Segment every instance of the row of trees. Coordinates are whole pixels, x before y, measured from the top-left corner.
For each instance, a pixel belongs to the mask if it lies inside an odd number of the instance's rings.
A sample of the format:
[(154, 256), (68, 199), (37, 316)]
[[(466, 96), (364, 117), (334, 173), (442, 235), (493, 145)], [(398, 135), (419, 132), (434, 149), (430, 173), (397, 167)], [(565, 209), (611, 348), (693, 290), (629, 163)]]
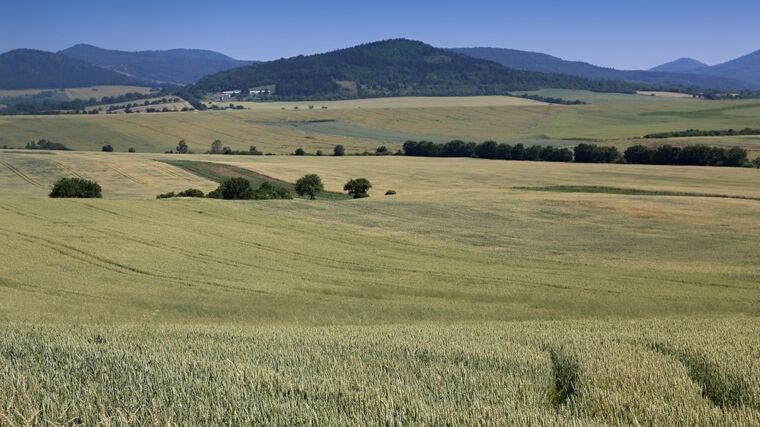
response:
[(666, 132), (649, 134), (643, 137), (647, 139), (660, 139), (682, 137), (698, 137), (721, 136), (743, 136), (760, 135), (760, 129), (745, 128), (738, 130), (733, 129), (719, 130), (704, 130), (692, 129), (681, 131)]
[(409, 156), (434, 157), (474, 157), (488, 159), (511, 160), (529, 160), (540, 161), (569, 162), (573, 160), (573, 152), (567, 148), (557, 148), (549, 146), (540, 146), (536, 145), (527, 147), (520, 143), (513, 145), (488, 141), (480, 143), (466, 142), (459, 140), (455, 140), (443, 144), (426, 141), (408, 141), (403, 144), (403, 153)]
[(736, 147), (728, 149), (698, 145), (679, 147), (668, 145), (652, 148), (641, 145), (635, 145), (627, 149), (624, 154), (624, 158), (628, 163), (639, 164), (678, 165), (713, 166), (728, 166), (739, 167), (744, 166), (748, 163), (748, 159), (746, 150)]
[(567, 148), (556, 148), (549, 146), (535, 146), (526, 147), (521, 144), (511, 145), (489, 141), (478, 143), (455, 140), (443, 144), (426, 141), (407, 141), (403, 146), (404, 154), (410, 156), (435, 157), (471, 157), (489, 159), (545, 161), (588, 163), (620, 163), (672, 165), (721, 166), (732, 166), (739, 167), (749, 164), (746, 150), (736, 147), (729, 149), (699, 145), (680, 147), (665, 145), (654, 148), (638, 145), (628, 148), (623, 154), (615, 147), (583, 143), (577, 145), (572, 151)]
[(65, 144), (52, 141), (45, 139), (41, 139), (37, 141), (32, 141), (26, 144), (25, 149), (34, 150), (54, 150), (71, 151)]

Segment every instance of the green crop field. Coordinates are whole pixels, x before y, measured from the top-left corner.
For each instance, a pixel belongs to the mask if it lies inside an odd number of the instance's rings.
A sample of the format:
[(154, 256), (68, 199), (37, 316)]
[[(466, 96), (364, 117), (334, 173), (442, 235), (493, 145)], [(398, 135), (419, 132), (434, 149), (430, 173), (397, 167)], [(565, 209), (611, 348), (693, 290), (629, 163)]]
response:
[[(566, 164), (410, 157), (223, 156), (0, 150), (0, 425), (250, 425), (273, 424), (352, 425), (759, 425), (760, 417), (760, 215), (760, 175), (757, 169), (733, 168)], [(363, 176), (373, 182), (370, 199), (231, 201), (204, 199), (155, 199), (156, 194), (194, 187), (209, 192), (223, 173), (291, 182), (307, 172), (320, 174), (327, 190), (340, 191), (348, 179)], [(103, 186), (103, 199), (48, 199), (49, 185), (64, 175), (96, 180)], [(117, 118), (154, 127), (187, 117), (226, 120), (254, 115), (252, 111), (121, 116)], [(62, 120), (115, 120), (99, 117), (51, 117)], [(409, 114), (434, 114), (414, 107)]]
[[(212, 141), (218, 138), (233, 149), (244, 150), (253, 145), (265, 152), (281, 154), (290, 153), (300, 147), (311, 153), (321, 150), (328, 154), (336, 144), (344, 145), (349, 153), (372, 151), (382, 144), (396, 151), (406, 139), (426, 139), (436, 141), (459, 139), (478, 141), (490, 140), (567, 146), (586, 139), (622, 148), (643, 141), (638, 139), (645, 134), (690, 129), (760, 128), (760, 103), (756, 100), (719, 101), (637, 95), (607, 94), (562, 90), (537, 91), (540, 95), (584, 100), (591, 104), (572, 106), (553, 105), (512, 97), (399, 98), (341, 101), (283, 103), (238, 103), (249, 109), (182, 113), (178, 115), (154, 114), (63, 116), (0, 116), (0, 146), (21, 147), (30, 140), (44, 138), (64, 143), (76, 150), (99, 150), (104, 143), (110, 143), (118, 152), (133, 147), (142, 152), (161, 153), (173, 148), (180, 139), (186, 139), (193, 151), (206, 152)], [(683, 139), (645, 140), (647, 144), (682, 144), (697, 142), (730, 147), (736, 145), (746, 148), (753, 158), (760, 155), (760, 137), (722, 137), (687, 141)]]

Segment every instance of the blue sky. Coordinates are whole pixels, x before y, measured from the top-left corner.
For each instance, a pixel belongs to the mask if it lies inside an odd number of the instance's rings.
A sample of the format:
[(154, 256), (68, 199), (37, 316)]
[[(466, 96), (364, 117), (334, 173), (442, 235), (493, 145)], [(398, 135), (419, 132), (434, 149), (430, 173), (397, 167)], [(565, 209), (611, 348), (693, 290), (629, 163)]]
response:
[(381, 39), (401, 37), (421, 40), (440, 47), (491, 46), (544, 52), (568, 59), (627, 69), (647, 68), (685, 55), (714, 64), (760, 49), (760, 1), (649, 0), (633, 1), (616, 0), (448, 1), (389, 0), (370, 2), (340, 0), (198, 1), (23, 0), (0, 0), (0, 52), (22, 47), (56, 51), (78, 43), (87, 43), (108, 48), (127, 50), (164, 49), (178, 47), (211, 49), (242, 59), (269, 59), (320, 52)]

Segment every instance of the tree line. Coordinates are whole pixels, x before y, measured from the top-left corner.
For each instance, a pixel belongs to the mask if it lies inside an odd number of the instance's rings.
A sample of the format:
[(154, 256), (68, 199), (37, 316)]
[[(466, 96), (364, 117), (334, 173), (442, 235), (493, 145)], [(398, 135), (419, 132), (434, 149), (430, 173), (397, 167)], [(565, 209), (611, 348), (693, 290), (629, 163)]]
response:
[(760, 135), (760, 129), (746, 128), (738, 130), (731, 129), (723, 130), (704, 130), (692, 129), (681, 131), (677, 131), (657, 133), (649, 134), (644, 136), (645, 139), (659, 139), (683, 137), (697, 137), (720, 136), (739, 136)]
[(746, 150), (736, 147), (727, 149), (702, 145), (694, 145), (683, 147), (676, 147), (668, 145), (652, 148), (641, 145), (631, 146), (622, 153), (615, 147), (584, 143), (579, 144), (572, 149), (535, 145), (527, 147), (521, 143), (513, 145), (488, 141), (477, 143), (454, 140), (446, 143), (437, 143), (429, 141), (406, 141), (403, 146), (403, 154), (408, 156), (431, 157), (465, 157), (489, 159), (587, 163), (615, 163), (704, 166), (745, 166), (749, 164)]

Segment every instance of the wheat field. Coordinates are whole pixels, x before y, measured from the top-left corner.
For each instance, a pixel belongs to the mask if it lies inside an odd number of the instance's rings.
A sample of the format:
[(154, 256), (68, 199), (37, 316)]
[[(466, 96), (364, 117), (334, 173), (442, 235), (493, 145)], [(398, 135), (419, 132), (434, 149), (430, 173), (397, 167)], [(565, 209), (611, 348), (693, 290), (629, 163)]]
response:
[[(572, 164), (396, 157), (220, 156), (0, 150), (0, 425), (277, 424), (342, 425), (756, 425), (760, 423), (760, 323), (760, 200), (760, 176), (756, 169)], [(248, 201), (196, 199), (155, 200), (156, 194), (195, 187), (209, 192), (216, 183), (163, 162), (170, 159), (226, 163), (290, 182), (306, 173), (319, 173), (328, 190), (340, 191), (347, 179), (363, 176), (374, 183), (369, 199)], [(104, 199), (64, 200), (46, 198), (51, 183), (64, 175), (97, 180), (103, 187)], [(615, 193), (614, 189), (652, 191), (651, 195)], [(543, 191), (558, 184), (573, 191)]]

